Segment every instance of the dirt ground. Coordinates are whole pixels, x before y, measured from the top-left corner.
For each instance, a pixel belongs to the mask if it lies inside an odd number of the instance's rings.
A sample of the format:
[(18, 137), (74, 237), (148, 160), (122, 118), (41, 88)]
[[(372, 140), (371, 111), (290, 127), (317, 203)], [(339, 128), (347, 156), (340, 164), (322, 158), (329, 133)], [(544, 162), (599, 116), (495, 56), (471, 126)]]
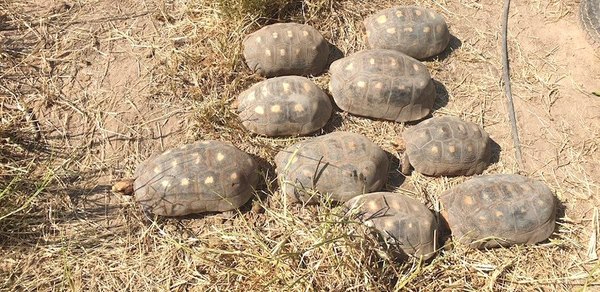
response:
[[(22, 209), (0, 221), (0, 290), (214, 290), (235, 289), (264, 290), (461, 290), (562, 291), (599, 289), (596, 237), (600, 202), (600, 96), (600, 49), (588, 42), (577, 21), (579, 1), (556, 0), (514, 1), (511, 7), (508, 36), (512, 86), (524, 161), (521, 168), (515, 158), (502, 79), (501, 38), (502, 2), (485, 0), (437, 1), (271, 1), (133, 0), (0, 1), (0, 97), (3, 188), (24, 196), (15, 198)], [(345, 55), (365, 48), (363, 19), (371, 13), (395, 4), (414, 4), (433, 9), (445, 16), (454, 39), (442, 56), (425, 61), (437, 85), (436, 116), (453, 115), (482, 125), (500, 147), (499, 160), (484, 173), (519, 173), (546, 182), (562, 202), (556, 232), (549, 241), (533, 246), (474, 251), (460, 246), (444, 249), (431, 263), (396, 263), (377, 248), (367, 248), (376, 242), (367, 237), (353, 240), (335, 234), (348, 234), (348, 226), (324, 226), (333, 216), (326, 206), (297, 207), (281, 206), (271, 162), (278, 150), (302, 138), (271, 139), (254, 136), (241, 128), (230, 105), (240, 92), (262, 78), (249, 72), (240, 53), (242, 37), (268, 23), (290, 21), (312, 24)], [(207, 216), (149, 222), (129, 199), (109, 192), (114, 181), (131, 176), (136, 166), (153, 153), (201, 139), (224, 139), (261, 159), (262, 182), (256, 198), (264, 208), (259, 214), (245, 210), (229, 221)], [(401, 132), (411, 125), (358, 118), (338, 110), (321, 133), (344, 130), (365, 134), (389, 153), (396, 165), (402, 151)], [(433, 208), (440, 193), (468, 178), (431, 178), (416, 174), (404, 178), (394, 167), (386, 189), (412, 195)], [(327, 92), (329, 73), (311, 78)], [(7, 184), (15, 177), (23, 178), (20, 191)], [(40, 138), (35, 140), (35, 129), (40, 128)], [(259, 3), (260, 9), (246, 3)]]

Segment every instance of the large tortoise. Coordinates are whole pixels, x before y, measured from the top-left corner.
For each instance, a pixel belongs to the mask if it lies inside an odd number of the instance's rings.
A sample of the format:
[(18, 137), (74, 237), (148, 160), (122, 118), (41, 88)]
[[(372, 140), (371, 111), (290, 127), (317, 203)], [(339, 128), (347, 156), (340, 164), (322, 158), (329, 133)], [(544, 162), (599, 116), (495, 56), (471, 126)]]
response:
[(344, 202), (355, 196), (380, 190), (384, 186), (388, 175), (389, 161), (385, 152), (377, 145), (361, 134), (340, 131), (309, 139), (295, 144), (279, 152), (275, 157), (276, 167), (282, 192), (294, 201), (315, 202), (319, 200), (312, 191), (331, 195), (332, 200)]
[(486, 175), (473, 178), (445, 192), (440, 196), (441, 208), (441, 214), (447, 222), (453, 236), (457, 241), (475, 248), (486, 248), (519, 244), (533, 244), (547, 239), (553, 232), (555, 226), (557, 201), (549, 188), (541, 182), (522, 176), (514, 174), (498, 174), (494, 175)]
[(328, 96), (315, 84), (307, 78), (298, 76), (285, 76), (272, 78), (258, 83), (241, 93), (238, 99), (238, 110), (239, 116), (245, 128), (255, 133), (267, 136), (292, 136), (309, 134), (323, 127), (331, 117), (332, 105)]
[(249, 68), (263, 76), (270, 77), (288, 75), (316, 75), (324, 71), (327, 64), (329, 53), (329, 44), (318, 31), (309, 25), (294, 23), (278, 23), (263, 27), (257, 31), (248, 35), (243, 42), (243, 54)]
[(419, 7), (409, 6), (400, 6), (382, 10), (365, 19), (364, 24), (366, 28), (367, 40), (370, 48), (388, 49), (397, 50), (417, 59), (425, 59), (436, 55), (444, 51), (448, 44), (450, 39), (450, 34), (445, 20), (441, 15), (432, 10)]
[(349, 214), (358, 213), (359, 219), (363, 221), (366, 225), (375, 228), (385, 239), (397, 244), (407, 255), (421, 257), (428, 259), (434, 255), (436, 247), (437, 235), (437, 221), (434, 215), (427, 207), (417, 200), (401, 194), (385, 192), (378, 192), (361, 195), (353, 198), (344, 204), (349, 208)]
[(404, 131), (403, 136), (406, 146), (402, 163), (402, 172), (407, 175), (411, 173), (411, 165), (420, 173), (431, 176), (456, 176), (463, 175), (467, 176), (482, 173), (489, 164), (492, 156), (491, 141), (487, 132), (477, 124), (462, 120), (456, 117), (434, 117)]
[(229, 143), (211, 140), (187, 144), (151, 157), (138, 166), (135, 172), (134, 179), (118, 183), (113, 187), (113, 191), (134, 195), (136, 201), (148, 211), (157, 215), (168, 216), (181, 216), (195, 213), (210, 212), (221, 212), (233, 210), (240, 207), (250, 199), (258, 181), (257, 165), (249, 155)]
[(397, 51), (380, 49), (362, 51), (336, 61), (331, 66), (330, 71), (331, 75), (330, 88), (331, 93), (336, 103), (343, 110), (361, 116), (403, 122), (419, 120), (428, 115), (432, 110), (436, 94), (435, 87), (427, 67), (415, 59)]

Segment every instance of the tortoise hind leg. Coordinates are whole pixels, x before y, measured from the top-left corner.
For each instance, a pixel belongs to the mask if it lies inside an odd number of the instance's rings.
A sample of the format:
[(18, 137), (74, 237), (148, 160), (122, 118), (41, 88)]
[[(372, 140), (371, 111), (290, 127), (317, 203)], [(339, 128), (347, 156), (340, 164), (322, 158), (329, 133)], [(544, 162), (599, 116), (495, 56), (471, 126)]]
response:
[(401, 172), (405, 175), (410, 175), (412, 171), (412, 167), (410, 164), (409, 158), (407, 154), (405, 153), (404, 153), (402, 158), (401, 165)]

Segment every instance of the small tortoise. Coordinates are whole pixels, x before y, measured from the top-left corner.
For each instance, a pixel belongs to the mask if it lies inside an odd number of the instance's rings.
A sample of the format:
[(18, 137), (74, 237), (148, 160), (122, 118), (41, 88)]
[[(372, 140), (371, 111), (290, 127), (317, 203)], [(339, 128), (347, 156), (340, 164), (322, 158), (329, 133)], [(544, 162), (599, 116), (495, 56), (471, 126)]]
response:
[(288, 75), (316, 75), (324, 71), (326, 66), (329, 53), (329, 47), (328, 43), (318, 31), (309, 25), (294, 23), (279, 23), (266, 26), (259, 30), (247, 36), (243, 42), (243, 54), (250, 69), (257, 72), (261, 75), (268, 77)]
[(195, 213), (208, 212), (221, 212), (233, 210), (243, 205), (249, 200), (258, 181), (257, 165), (251, 157), (231, 144), (219, 141), (204, 141), (184, 145), (178, 148), (168, 150), (162, 153), (151, 157), (138, 166), (135, 172), (135, 179), (118, 183), (113, 187), (113, 191), (128, 194), (134, 194), (135, 200), (152, 213), (163, 216), (181, 216)]
[(460, 242), (474, 248), (487, 248), (517, 244), (533, 244), (547, 239), (552, 233), (554, 229), (556, 216), (556, 200), (550, 189), (544, 183), (514, 174), (499, 174), (495, 175), (486, 175), (474, 178), (443, 193), (440, 197), (442, 207), (441, 214), (447, 222), (453, 236)]
[(429, 259), (434, 255), (436, 247), (437, 226), (437, 220), (431, 211), (419, 201), (407, 196), (395, 193), (383, 192), (378, 192), (361, 195), (351, 199), (344, 204), (350, 209), (348, 213), (352, 214), (353, 210), (358, 211), (360, 218), (368, 226), (374, 227), (385, 239), (397, 243), (402, 250), (408, 255), (417, 257), (421, 256), (425, 259)]
[(238, 96), (238, 108), (239, 116), (245, 128), (255, 133), (267, 136), (291, 136), (309, 134), (323, 127), (331, 117), (332, 105), (328, 96), (315, 84), (307, 78), (298, 76), (284, 76), (270, 79), (257, 83)]
[(580, 6), (580, 11), (579, 16), (580, 22), (584, 29), (588, 37), (588, 40), (593, 44), (600, 45), (600, 0), (582, 0)]
[(446, 22), (442, 16), (432, 10), (411, 6), (399, 6), (380, 11), (365, 19), (364, 24), (366, 28), (367, 40), (370, 48), (388, 49), (397, 50), (417, 59), (425, 59), (436, 55), (445, 50), (449, 43), (450, 35)]
[(407, 175), (411, 173), (411, 165), (420, 173), (431, 176), (454, 176), (480, 174), (486, 169), (490, 162), (492, 153), (491, 148), (491, 140), (487, 132), (475, 123), (464, 121), (456, 117), (434, 117), (405, 130), (403, 135), (406, 145), (402, 163), (402, 172)]
[(420, 62), (398, 51), (379, 49), (361, 51), (336, 61), (332, 64), (330, 69), (331, 75), (330, 90), (337, 105), (343, 110), (361, 116), (403, 122), (418, 120), (423, 118), (431, 112), (436, 94), (434, 85), (427, 67)]
[(330, 194), (332, 200), (344, 202), (357, 195), (380, 190), (387, 180), (389, 163), (386, 153), (377, 145), (364, 136), (359, 134), (344, 131), (327, 134), (297, 143), (278, 153), (275, 158), (276, 166), (282, 192), (294, 201), (311, 202), (317, 202), (318, 198), (311, 196), (311, 190), (315, 190), (322, 194)]

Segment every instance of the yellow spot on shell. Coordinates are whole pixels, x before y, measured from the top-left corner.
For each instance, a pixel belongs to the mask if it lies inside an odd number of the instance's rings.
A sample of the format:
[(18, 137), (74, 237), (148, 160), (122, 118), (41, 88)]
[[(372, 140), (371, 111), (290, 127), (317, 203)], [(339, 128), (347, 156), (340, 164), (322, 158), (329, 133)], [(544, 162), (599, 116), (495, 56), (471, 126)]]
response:
[(394, 34), (396, 33), (396, 29), (395, 27), (391, 27), (387, 29), (386, 28), (386, 32), (390, 34)]
[(422, 11), (420, 10), (415, 10), (415, 14), (418, 16), (420, 16), (422, 13)]
[(166, 180), (163, 180), (161, 183), (161, 184), (163, 187), (167, 187), (170, 186), (170, 181)]
[(219, 152), (217, 155), (217, 161), (221, 161), (226, 157), (221, 153)]
[(279, 38), (278, 37), (278, 33), (277, 32), (273, 32), (275, 33), (272, 33), (272, 37), (275, 39)]
[(181, 179), (180, 185), (182, 186), (186, 186), (189, 185), (189, 180), (188, 178), (185, 178)]
[(177, 167), (178, 163), (178, 161), (177, 160), (173, 160), (171, 163), (172, 167)]
[(271, 56), (271, 52), (268, 48), (266, 51), (265, 49), (265, 55), (267, 56)]
[(263, 115), (264, 113), (264, 108), (262, 106), (258, 106), (255, 108), (255, 112), (258, 114)]
[(389, 220), (385, 220), (384, 223), (384, 224), (386, 228), (390, 228), (394, 227), (395, 223), (394, 225), (394, 220), (388, 219)]
[(214, 183), (214, 180), (212, 176), (210, 176), (206, 178), (204, 182), (206, 184), (210, 184)]
[(404, 32), (412, 32), (413, 30), (413, 28), (411, 27), (406, 27), (405, 29), (404, 27)]
[(456, 152), (456, 150), (455, 146), (451, 145), (448, 147), (449, 152), (452, 153)]
[(382, 15), (376, 18), (377, 23), (382, 24), (387, 22), (387, 17), (384, 15)]
[(293, 37), (293, 34), (291, 30), (289, 30), (287, 31), (287, 35), (289, 38)]
[(156, 173), (157, 174), (161, 172), (161, 167), (160, 166), (156, 166), (153, 170), (155, 174)]
[(403, 17), (403, 15), (402, 11), (398, 10), (396, 10), (395, 13), (396, 16), (399, 17)]
[(437, 33), (441, 33), (443, 30), (443, 29), (442, 25), (437, 25), (436, 27), (436, 31)]
[(412, 228), (413, 226), (412, 222), (411, 224), (410, 222), (408, 225), (408, 228)]
[(439, 152), (439, 150), (437, 146), (433, 146), (432, 148), (431, 146), (431, 152), (435, 154)]
[(370, 64), (373, 65), (375, 64), (375, 61), (372, 57), (369, 61)]
[(281, 108), (280, 105), (274, 105), (272, 106), (271, 106), (270, 110), (272, 111), (270, 112), (277, 113), (281, 112)]
[(348, 64), (345, 68), (345, 70), (352, 71), (354, 68), (353, 63)]
[(466, 148), (468, 152), (472, 152), (473, 151), (473, 147), (470, 145), (469, 144)]
[(304, 84), (303, 82), (303, 87), (306, 92), (310, 92), (312, 89), (312, 87), (310, 83), (306, 82)]
[(377, 89), (381, 89), (383, 88), (383, 84), (381, 82), (378, 82), (373, 86)]
[(251, 92), (247, 95), (247, 99), (250, 101), (254, 101), (256, 99), (255, 92), (253, 91)]
[(238, 178), (238, 174), (235, 172), (234, 172), (230, 175), (230, 179), (235, 180)]
[(499, 211), (495, 211), (495, 216), (498, 217), (502, 217), (504, 215), (503, 212)]
[(368, 204), (370, 210), (375, 211), (380, 209), (380, 206), (374, 201), (370, 201)]
[(261, 43), (262, 39), (260, 36), (258, 37), (256, 37), (256, 41), (257, 43)]
[(284, 82), (282, 83), (283, 91), (286, 93), (288, 93), (290, 89), (290, 84), (286, 82)]
[(185, 149), (189, 146), (186, 144), (181, 146), (180, 145), (180, 149), (184, 150)]
[(473, 205), (474, 203), (473, 198), (470, 196), (466, 196), (463, 198), (463, 202), (467, 205)]
[(436, 18), (436, 14), (434, 12), (430, 12), (429, 14), (431, 18)]
[(302, 32), (304, 37), (307, 37), (309, 35), (308, 31), (304, 30)]
[(298, 103), (299, 104), (295, 104), (294, 107), (294, 111), (297, 112), (303, 112), (304, 110), (304, 109), (303, 105)]
[(417, 73), (420, 69), (420, 68), (417, 64), (413, 64), (413, 68)]
[(363, 88), (367, 85), (366, 84), (364, 81), (358, 81), (357, 84), (358, 87)]
[(280, 49), (280, 54), (281, 56), (285, 56), (286, 52), (285, 49)]

